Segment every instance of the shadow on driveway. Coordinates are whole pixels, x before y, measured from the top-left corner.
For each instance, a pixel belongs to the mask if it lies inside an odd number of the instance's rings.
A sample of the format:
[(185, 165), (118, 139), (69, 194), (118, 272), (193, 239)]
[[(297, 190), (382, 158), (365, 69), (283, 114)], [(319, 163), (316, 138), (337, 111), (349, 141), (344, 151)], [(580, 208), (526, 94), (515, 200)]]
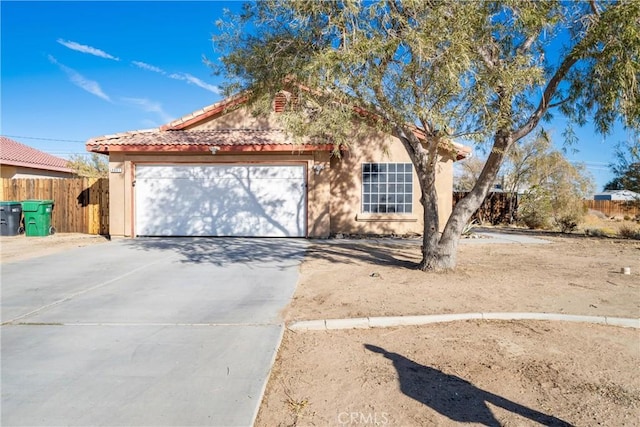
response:
[(184, 263), (205, 264), (211, 264), (219, 266), (224, 266), (237, 263), (270, 262), (289, 265), (292, 261), (297, 263), (303, 258), (309, 242), (303, 239), (277, 238), (188, 238), (172, 237), (174, 238), (139, 238), (127, 240), (123, 244), (136, 249), (146, 251), (164, 251), (177, 253), (181, 256)]

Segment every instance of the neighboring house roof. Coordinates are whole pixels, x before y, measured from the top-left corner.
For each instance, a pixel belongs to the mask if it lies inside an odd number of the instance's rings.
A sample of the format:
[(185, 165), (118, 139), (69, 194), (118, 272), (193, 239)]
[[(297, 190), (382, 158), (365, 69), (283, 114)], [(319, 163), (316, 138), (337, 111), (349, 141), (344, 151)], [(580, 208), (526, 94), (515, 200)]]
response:
[(73, 170), (67, 167), (68, 161), (64, 159), (48, 154), (6, 137), (0, 135), (0, 164), (5, 165), (17, 166), (43, 170), (57, 171), (64, 172), (73, 173)]
[[(280, 129), (237, 129), (215, 130), (184, 130), (188, 127), (204, 121), (209, 118), (235, 108), (246, 102), (250, 97), (245, 93), (230, 97), (186, 115), (156, 129), (141, 130), (96, 137), (87, 141), (86, 146), (88, 151), (108, 154), (109, 150), (122, 151), (173, 151), (178, 148), (182, 151), (200, 151), (209, 150), (212, 145), (218, 147), (215, 151), (281, 151), (292, 150), (297, 151), (330, 150), (333, 146), (329, 144), (297, 144)], [(461, 144), (451, 141), (443, 145), (444, 149), (449, 149), (455, 152), (457, 161), (463, 159), (471, 155), (471, 149)], [(424, 138), (417, 129), (415, 134), (420, 138)]]
[(630, 200), (628, 201), (640, 199), (640, 193), (637, 193), (630, 190), (626, 190), (606, 190), (600, 193), (595, 194), (594, 197), (595, 200), (601, 199), (622, 200)]

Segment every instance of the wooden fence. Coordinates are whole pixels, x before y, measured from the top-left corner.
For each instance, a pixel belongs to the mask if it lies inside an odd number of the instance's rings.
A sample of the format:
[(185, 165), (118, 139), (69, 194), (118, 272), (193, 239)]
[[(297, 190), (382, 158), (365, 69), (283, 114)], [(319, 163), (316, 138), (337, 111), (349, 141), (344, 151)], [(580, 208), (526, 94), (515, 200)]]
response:
[[(481, 206), (474, 214), (471, 218), (477, 220), (481, 223), (490, 223), (495, 225), (502, 223), (509, 223), (511, 214), (510, 205), (513, 201), (514, 205), (512, 211), (515, 217), (513, 220), (517, 220), (518, 198), (516, 198), (512, 201), (508, 193), (490, 193)], [(640, 214), (640, 202), (636, 201), (585, 200), (584, 201), (586, 208), (602, 212), (609, 217), (622, 217), (626, 216), (633, 217)], [(463, 192), (454, 192), (453, 197), (453, 206), (467, 194)]]
[(626, 216), (633, 217), (640, 214), (640, 201), (622, 201), (600, 200), (585, 200), (585, 206), (589, 209), (595, 210), (601, 212), (609, 217), (622, 217)]
[(51, 224), (58, 232), (78, 232), (78, 233), (107, 235), (109, 231), (108, 215), (108, 179), (82, 178), (66, 178), (62, 179), (2, 179), (0, 201), (21, 201), (30, 199), (53, 200), (54, 206), (52, 213)]
[[(513, 197), (508, 193), (503, 193), (493, 192), (489, 194), (480, 207), (474, 214), (470, 220), (478, 220), (481, 224), (491, 224), (496, 225), (502, 223), (510, 223), (512, 220), (511, 215), (516, 215), (518, 207), (518, 196)], [(453, 192), (453, 205), (466, 196), (466, 192)], [(513, 209), (511, 207), (513, 203)]]

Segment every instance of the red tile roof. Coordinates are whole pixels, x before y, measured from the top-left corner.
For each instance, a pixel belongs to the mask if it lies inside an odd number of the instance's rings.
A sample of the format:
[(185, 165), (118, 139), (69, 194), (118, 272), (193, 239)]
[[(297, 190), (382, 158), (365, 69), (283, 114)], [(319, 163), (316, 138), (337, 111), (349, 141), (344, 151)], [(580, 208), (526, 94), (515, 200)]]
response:
[(89, 149), (94, 145), (207, 145), (225, 145), (229, 146), (238, 145), (290, 144), (294, 144), (292, 140), (285, 135), (281, 130), (239, 129), (211, 130), (194, 130), (166, 131), (153, 129), (128, 132), (98, 137), (88, 140), (86, 144)]
[[(194, 152), (205, 151), (212, 147), (217, 147), (221, 152), (241, 151), (245, 152), (256, 151), (286, 151), (290, 150), (301, 151), (332, 150), (332, 146), (328, 144), (308, 145), (294, 143), (281, 129), (237, 129), (215, 130), (185, 130), (189, 127), (226, 112), (247, 102), (248, 98), (248, 93), (241, 93), (208, 106), (177, 119), (156, 129), (141, 130), (96, 137), (87, 141), (86, 146), (87, 151), (107, 154), (111, 151), (189, 151)], [(456, 159), (460, 160), (470, 156), (471, 149), (458, 143), (451, 141), (441, 146), (456, 154)], [(417, 138), (423, 139), (424, 135), (416, 129)], [(355, 109), (361, 113), (365, 110)]]
[(257, 148), (261, 151), (288, 150), (293, 149), (294, 142), (279, 130), (236, 129), (220, 130), (189, 130), (169, 131), (153, 129), (114, 134), (93, 138), (87, 141), (86, 146), (88, 151), (108, 154), (109, 151), (208, 151), (209, 147), (216, 146), (223, 151), (251, 151), (251, 148)]
[(86, 146), (88, 151), (107, 154), (111, 151), (151, 151), (180, 152), (189, 151), (193, 152), (208, 151), (213, 147), (223, 152), (278, 151), (304, 151), (327, 150), (333, 148), (325, 144), (312, 145), (298, 144), (281, 130), (277, 129), (235, 129), (213, 130), (164, 130), (150, 129), (109, 135), (93, 138), (87, 141)]
[(18, 166), (44, 170), (66, 172), (73, 173), (72, 169), (67, 167), (67, 160), (48, 154), (6, 137), (0, 135), (0, 164), (5, 165)]

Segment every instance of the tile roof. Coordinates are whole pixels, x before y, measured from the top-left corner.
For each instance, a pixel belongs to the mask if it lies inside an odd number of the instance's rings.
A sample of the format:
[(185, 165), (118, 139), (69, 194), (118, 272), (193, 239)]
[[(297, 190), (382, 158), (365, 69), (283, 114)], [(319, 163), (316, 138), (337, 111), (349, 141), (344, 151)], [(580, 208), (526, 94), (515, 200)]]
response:
[[(108, 154), (109, 147), (116, 146), (132, 152), (136, 147), (147, 150), (155, 148), (167, 151), (174, 151), (172, 147), (176, 147), (175, 151), (199, 149), (198, 147), (219, 146), (225, 151), (233, 151), (235, 146), (239, 151), (251, 151), (250, 147), (265, 146), (278, 146), (280, 151), (287, 146), (292, 146), (296, 143), (280, 129), (235, 129), (213, 130), (185, 130), (186, 128), (242, 105), (248, 100), (248, 93), (240, 93), (198, 110), (177, 119), (156, 129), (139, 130), (97, 137), (88, 140), (86, 144), (87, 151)], [(455, 153), (456, 160), (460, 160), (470, 157), (472, 153), (471, 148), (452, 141), (442, 144), (442, 148)], [(318, 150), (333, 149), (330, 145), (306, 145), (305, 149)], [(419, 139), (424, 139), (424, 134), (416, 128), (415, 132)], [(358, 112), (365, 111), (358, 108)]]
[(216, 115), (221, 114), (228, 110), (239, 106), (246, 102), (248, 98), (248, 92), (243, 92), (224, 99), (176, 119), (160, 127), (159, 130), (183, 130), (190, 125), (197, 123), (203, 120)]
[(73, 170), (67, 167), (67, 160), (48, 154), (6, 137), (0, 135), (0, 164), (25, 167), (37, 169), (57, 171), (73, 173)]
[(285, 135), (284, 131), (278, 130), (230, 129), (224, 130), (180, 130), (176, 131), (148, 130), (135, 131), (103, 136), (90, 139), (86, 144), (89, 150), (95, 145), (160, 146), (209, 145), (232, 146), (251, 145), (294, 144), (293, 140)]

